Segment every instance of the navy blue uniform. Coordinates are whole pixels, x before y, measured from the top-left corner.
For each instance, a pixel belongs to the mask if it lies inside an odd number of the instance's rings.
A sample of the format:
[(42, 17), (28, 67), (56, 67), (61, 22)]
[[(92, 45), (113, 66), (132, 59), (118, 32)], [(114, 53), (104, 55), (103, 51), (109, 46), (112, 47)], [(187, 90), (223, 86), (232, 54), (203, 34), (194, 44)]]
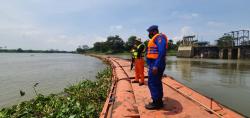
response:
[[(150, 90), (151, 96), (153, 100), (158, 100), (163, 98), (163, 89), (161, 80), (165, 69), (166, 61), (166, 50), (167, 52), (166, 43), (167, 43), (165, 39), (166, 38), (162, 36), (158, 36), (160, 37), (157, 37), (155, 41), (154, 41), (157, 46), (158, 50), (158, 58), (156, 59), (148, 59), (147, 57), (147, 63), (149, 67), (148, 76), (149, 76), (148, 85)], [(155, 76), (152, 71), (154, 66), (158, 68), (158, 72)]]

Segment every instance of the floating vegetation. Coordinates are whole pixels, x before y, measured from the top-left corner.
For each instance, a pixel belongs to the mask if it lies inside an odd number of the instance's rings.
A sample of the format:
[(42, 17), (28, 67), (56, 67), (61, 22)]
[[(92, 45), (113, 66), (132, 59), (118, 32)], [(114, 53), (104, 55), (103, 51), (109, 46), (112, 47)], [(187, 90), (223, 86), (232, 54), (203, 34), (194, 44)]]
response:
[(111, 85), (111, 77), (112, 73), (111, 68), (106, 68), (106, 69), (98, 73), (95, 81), (87, 80), (82, 81), (77, 84), (64, 89), (64, 94), (57, 95), (53, 94), (46, 96), (39, 94), (33, 100), (23, 102), (17, 105), (15, 105), (10, 108), (4, 108), (0, 110), (0, 118), (18, 118), (22, 117), (26, 118), (32, 117), (45, 118), (78, 118), (82, 117), (87, 118), (94, 118), (98, 117), (102, 109), (104, 103), (108, 94), (108, 91)]

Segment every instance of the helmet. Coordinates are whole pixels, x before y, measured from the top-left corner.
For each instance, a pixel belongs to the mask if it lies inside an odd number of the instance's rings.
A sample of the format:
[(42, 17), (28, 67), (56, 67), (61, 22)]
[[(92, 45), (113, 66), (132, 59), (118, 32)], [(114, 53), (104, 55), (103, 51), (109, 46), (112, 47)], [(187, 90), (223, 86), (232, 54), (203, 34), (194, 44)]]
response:
[(146, 30), (149, 32), (153, 31), (154, 30), (158, 30), (158, 26), (157, 25), (153, 25), (151, 26)]

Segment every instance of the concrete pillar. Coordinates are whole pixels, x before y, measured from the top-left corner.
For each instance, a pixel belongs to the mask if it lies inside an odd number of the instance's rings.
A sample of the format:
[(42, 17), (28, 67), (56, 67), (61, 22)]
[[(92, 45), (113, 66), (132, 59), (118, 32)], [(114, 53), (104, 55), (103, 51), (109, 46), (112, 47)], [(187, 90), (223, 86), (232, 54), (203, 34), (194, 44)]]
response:
[(220, 49), (219, 54), (219, 58), (222, 59), (223, 59), (223, 49)]
[(194, 56), (194, 49), (191, 45), (191, 49), (190, 58), (193, 58)]
[(238, 59), (242, 58), (241, 57), (241, 50), (242, 49), (238, 48), (238, 52), (237, 55), (238, 53), (237, 58)]
[(232, 48), (228, 49), (228, 59), (232, 59), (232, 49), (230, 49)]

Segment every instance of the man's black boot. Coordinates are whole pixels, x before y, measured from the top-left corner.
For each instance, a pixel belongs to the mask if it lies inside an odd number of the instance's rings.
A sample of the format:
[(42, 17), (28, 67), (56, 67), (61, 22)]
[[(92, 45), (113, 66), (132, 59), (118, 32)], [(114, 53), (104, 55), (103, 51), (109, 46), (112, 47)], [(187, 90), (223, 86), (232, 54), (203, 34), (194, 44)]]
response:
[(146, 105), (145, 104), (145, 108), (149, 110), (154, 110), (159, 109), (163, 107), (163, 103), (162, 100), (152, 100), (154, 101), (150, 103)]
[(156, 99), (156, 103), (158, 107), (162, 108), (164, 105), (162, 99), (158, 99), (157, 101)]

